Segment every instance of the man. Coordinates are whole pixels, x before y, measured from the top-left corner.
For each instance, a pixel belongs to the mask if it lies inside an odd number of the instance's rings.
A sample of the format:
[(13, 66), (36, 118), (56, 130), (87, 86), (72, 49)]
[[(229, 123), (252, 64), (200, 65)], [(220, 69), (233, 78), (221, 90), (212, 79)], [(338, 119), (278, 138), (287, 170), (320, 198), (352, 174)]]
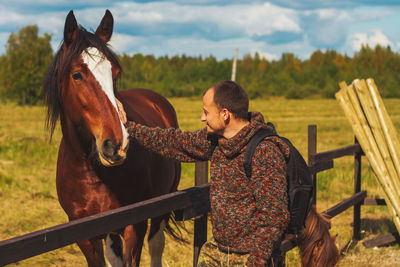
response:
[(129, 135), (146, 148), (167, 157), (187, 162), (192, 162), (200, 160), (210, 160), (210, 184), (211, 216), (213, 239), (203, 246), (200, 254), (198, 266), (267, 266), (271, 264), (271, 256), (274, 249), (278, 248), (285, 229), (289, 221), (285, 158), (289, 157), (289, 147), (277, 137), (272, 136), (264, 139), (257, 147), (252, 160), (252, 173), (250, 181), (246, 176), (244, 169), (244, 152), (247, 144), (252, 136), (260, 129), (268, 127), (261, 114), (256, 112), (248, 113), (249, 100), (247, 94), (241, 86), (231, 81), (225, 81), (216, 84), (206, 90), (203, 96), (203, 113), (201, 119), (206, 124), (206, 128), (192, 132), (171, 128), (167, 129), (146, 127), (132, 122), (126, 122)]

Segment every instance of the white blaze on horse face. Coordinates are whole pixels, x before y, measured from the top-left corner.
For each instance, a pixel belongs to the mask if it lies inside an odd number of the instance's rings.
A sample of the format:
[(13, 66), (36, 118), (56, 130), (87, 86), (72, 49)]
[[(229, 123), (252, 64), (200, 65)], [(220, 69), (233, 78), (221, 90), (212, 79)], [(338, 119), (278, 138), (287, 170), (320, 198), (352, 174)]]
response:
[[(97, 48), (93, 47), (90, 47), (82, 52), (82, 57), (85, 64), (87, 64), (88, 68), (92, 73), (96, 79), (114, 107), (118, 115), (119, 116), (118, 110), (114, 93), (112, 74), (112, 68), (111, 64), (107, 58)], [(120, 117), (119, 117), (122, 131), (123, 139), (123, 143), (121, 148), (124, 150), (128, 143), (128, 134), (126, 130)]]

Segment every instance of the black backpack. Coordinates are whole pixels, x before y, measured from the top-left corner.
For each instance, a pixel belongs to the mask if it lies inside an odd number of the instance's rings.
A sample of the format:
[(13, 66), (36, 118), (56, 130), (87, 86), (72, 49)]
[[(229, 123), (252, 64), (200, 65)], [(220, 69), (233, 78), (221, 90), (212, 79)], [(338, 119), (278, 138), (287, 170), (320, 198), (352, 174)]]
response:
[(257, 146), (265, 137), (276, 136), (285, 142), (290, 147), (290, 154), (289, 158), (286, 162), (287, 166), (287, 179), (289, 203), (290, 221), (285, 233), (300, 235), (305, 227), (305, 221), (313, 201), (313, 183), (310, 171), (304, 159), (299, 152), (288, 139), (278, 136), (272, 123), (267, 124), (271, 127), (268, 129), (261, 129), (252, 137), (246, 147), (244, 167), (247, 176), (250, 180), (252, 171), (251, 166), (253, 156)]

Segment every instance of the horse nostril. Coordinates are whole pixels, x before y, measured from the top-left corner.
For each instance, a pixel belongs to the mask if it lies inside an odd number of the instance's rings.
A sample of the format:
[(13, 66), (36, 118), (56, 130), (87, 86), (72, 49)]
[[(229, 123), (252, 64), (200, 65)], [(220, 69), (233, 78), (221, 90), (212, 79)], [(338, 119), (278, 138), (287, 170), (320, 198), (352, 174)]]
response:
[(102, 150), (100, 154), (100, 160), (104, 160), (102, 162), (105, 160), (107, 163), (105, 164), (106, 166), (122, 164), (122, 163), (126, 156), (121, 155), (118, 151), (120, 147), (116, 145), (115, 141), (112, 139), (107, 139), (103, 142), (101, 150), (102, 148)]
[(114, 141), (110, 139), (106, 139), (103, 143), (102, 148), (103, 155), (110, 158), (114, 156), (116, 154), (117, 150), (117, 149), (116, 145)]

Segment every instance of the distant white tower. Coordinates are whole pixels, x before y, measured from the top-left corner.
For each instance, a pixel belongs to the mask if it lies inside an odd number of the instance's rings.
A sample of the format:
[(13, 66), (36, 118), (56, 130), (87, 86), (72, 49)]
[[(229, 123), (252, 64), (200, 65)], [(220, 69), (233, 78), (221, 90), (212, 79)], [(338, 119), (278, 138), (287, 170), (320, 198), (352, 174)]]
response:
[(237, 58), (238, 48), (235, 48), (235, 53), (233, 61), (232, 71), (232, 75), (231, 80), (234, 81), (235, 81), (236, 76), (236, 72)]

